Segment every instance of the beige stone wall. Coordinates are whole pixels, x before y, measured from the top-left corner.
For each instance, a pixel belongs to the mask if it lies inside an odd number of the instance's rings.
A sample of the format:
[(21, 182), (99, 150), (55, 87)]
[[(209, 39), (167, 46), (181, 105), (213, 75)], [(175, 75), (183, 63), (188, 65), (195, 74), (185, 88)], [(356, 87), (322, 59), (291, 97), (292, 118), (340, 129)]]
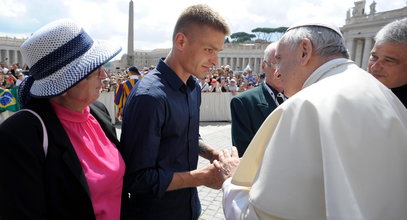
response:
[[(21, 39), (8, 37), (0, 37), (0, 62), (5, 63), (8, 65), (15, 63), (19, 63), (23, 65), (24, 63), (23, 59), (19, 50), (20, 45), (25, 41), (25, 39)], [(8, 58), (7, 62), (4, 58)]]

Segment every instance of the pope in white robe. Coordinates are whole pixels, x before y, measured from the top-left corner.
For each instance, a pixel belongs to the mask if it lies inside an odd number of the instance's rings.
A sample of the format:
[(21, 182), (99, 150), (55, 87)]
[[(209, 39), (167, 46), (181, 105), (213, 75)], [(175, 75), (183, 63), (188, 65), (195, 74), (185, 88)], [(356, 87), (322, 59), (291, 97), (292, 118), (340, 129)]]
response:
[[(226, 219), (254, 219), (349, 220), (378, 220), (407, 219), (407, 110), (394, 94), (385, 86), (350, 60), (335, 56), (315, 69), (305, 78), (301, 88), (285, 102), (272, 112), (260, 128), (245, 153), (232, 179), (227, 179), (223, 185), (224, 198), (223, 206)], [(337, 29), (319, 24), (311, 27), (326, 28), (341, 35)], [(305, 44), (300, 43), (299, 50), (308, 57)], [(284, 81), (284, 63), (281, 57), (281, 72)], [(309, 65), (298, 58), (298, 65)], [(293, 29), (308, 26), (300, 25), (289, 29), (288, 33)], [(276, 57), (280, 54), (277, 48)]]

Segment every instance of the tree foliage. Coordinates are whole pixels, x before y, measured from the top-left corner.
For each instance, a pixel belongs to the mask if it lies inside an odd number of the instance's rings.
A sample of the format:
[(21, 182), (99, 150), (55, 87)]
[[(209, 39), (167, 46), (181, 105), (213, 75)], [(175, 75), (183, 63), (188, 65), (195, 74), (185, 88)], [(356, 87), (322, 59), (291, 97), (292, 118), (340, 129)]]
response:
[(254, 37), (255, 39), (253, 40), (258, 40), (267, 42), (271, 42), (279, 40), (284, 33), (288, 28), (289, 27), (281, 27), (273, 28), (263, 27), (259, 27), (252, 30), (250, 31), (255, 34), (251, 34), (244, 32), (238, 32), (234, 33), (229, 37), (233, 40), (231, 42), (237, 43), (241, 43), (249, 41), (252, 41)]
[(251, 32), (255, 33), (257, 38), (265, 41), (270, 42), (274, 39), (273, 38), (276, 40), (280, 39), (281, 37), (288, 28), (289, 27), (285, 27), (269, 28), (265, 27), (263, 28), (260, 27), (253, 29)]
[(251, 41), (253, 37), (254, 39), (256, 36), (255, 34), (251, 34), (244, 32), (235, 32), (237, 33), (233, 33), (230, 37), (233, 41), (233, 42), (238, 43), (243, 43), (249, 41)]

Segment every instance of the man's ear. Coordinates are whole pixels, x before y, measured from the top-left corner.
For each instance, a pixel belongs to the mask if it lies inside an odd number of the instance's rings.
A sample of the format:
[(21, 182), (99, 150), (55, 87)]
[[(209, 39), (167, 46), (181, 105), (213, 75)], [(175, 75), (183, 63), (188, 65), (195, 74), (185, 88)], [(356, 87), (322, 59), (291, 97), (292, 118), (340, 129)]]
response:
[(309, 38), (305, 38), (301, 41), (300, 45), (301, 55), (301, 64), (307, 64), (310, 60), (312, 55), (313, 49), (312, 43)]
[(184, 48), (186, 43), (188, 40), (185, 34), (180, 32), (176, 34), (174, 41), (175, 46), (178, 50), (183, 51)]
[(278, 70), (277, 68), (273, 74), (274, 79), (280, 79), (281, 77), (281, 75), (279, 71)]
[(264, 69), (265, 69), (265, 65), (266, 65), (265, 61), (262, 61), (261, 68), (262, 71), (265, 72)]

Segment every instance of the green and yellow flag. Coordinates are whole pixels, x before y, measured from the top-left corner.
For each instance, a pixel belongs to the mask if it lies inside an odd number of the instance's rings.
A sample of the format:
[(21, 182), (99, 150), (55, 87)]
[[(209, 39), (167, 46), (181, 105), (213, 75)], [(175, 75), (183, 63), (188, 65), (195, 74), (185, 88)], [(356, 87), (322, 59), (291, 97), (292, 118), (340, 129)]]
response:
[(18, 100), (18, 87), (13, 87), (15, 88), (7, 89), (0, 89), (0, 112), (3, 112), (7, 110), (14, 112), (18, 111), (20, 108), (20, 106), (17, 100)]

